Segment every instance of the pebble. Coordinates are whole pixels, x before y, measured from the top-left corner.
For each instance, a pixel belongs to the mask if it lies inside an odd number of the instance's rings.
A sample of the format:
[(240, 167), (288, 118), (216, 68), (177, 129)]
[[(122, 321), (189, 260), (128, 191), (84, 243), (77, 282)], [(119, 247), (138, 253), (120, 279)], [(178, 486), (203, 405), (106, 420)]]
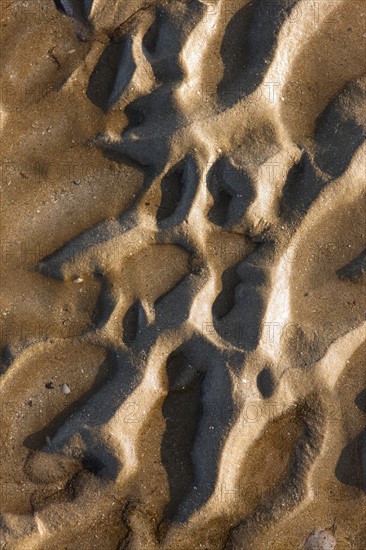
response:
[(68, 394), (71, 392), (70, 387), (66, 384), (64, 383), (62, 387), (62, 390), (63, 394), (67, 395)]
[(79, 284), (83, 282), (83, 278), (79, 277), (77, 277), (73, 282), (77, 284)]
[(304, 545), (305, 550), (333, 550), (336, 546), (336, 541), (333, 535), (330, 531), (323, 529), (319, 529), (314, 532), (310, 535), (306, 541), (305, 546)]

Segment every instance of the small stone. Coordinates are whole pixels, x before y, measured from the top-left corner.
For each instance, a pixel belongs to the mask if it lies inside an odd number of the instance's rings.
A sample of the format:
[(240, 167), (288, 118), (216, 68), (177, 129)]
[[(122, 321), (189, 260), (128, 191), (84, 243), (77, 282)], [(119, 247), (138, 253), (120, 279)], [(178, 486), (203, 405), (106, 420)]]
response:
[(45, 385), (46, 389), (53, 389), (54, 387), (54, 385), (52, 381), (48, 382)]
[(83, 278), (79, 277), (75, 278), (73, 282), (77, 284), (79, 284), (83, 282)]
[(66, 384), (64, 383), (62, 386), (62, 390), (63, 394), (67, 395), (68, 394), (71, 392), (70, 387)]
[(81, 181), (80, 179), (75, 179), (77, 180), (73, 180), (73, 183), (76, 185), (80, 185)]
[(306, 541), (305, 546), (304, 545), (305, 550), (333, 550), (336, 546), (336, 541), (333, 535), (330, 531), (323, 529), (319, 529), (314, 532), (310, 535)]

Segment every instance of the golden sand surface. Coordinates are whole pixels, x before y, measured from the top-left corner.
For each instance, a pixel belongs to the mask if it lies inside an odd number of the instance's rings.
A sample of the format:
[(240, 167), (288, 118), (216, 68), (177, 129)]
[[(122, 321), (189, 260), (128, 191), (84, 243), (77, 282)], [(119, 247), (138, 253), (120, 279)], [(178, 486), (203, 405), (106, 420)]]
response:
[(331, 550), (364, 550), (366, 546), (366, 499), (365, 243), (366, 3), (359, 0), (1, 0), (0, 148), (0, 548), (11, 550)]

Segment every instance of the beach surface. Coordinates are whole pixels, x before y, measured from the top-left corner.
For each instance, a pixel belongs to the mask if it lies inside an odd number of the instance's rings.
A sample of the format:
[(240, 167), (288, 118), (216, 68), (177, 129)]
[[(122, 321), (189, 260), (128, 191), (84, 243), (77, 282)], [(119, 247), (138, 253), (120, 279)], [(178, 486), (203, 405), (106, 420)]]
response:
[(0, 548), (10, 550), (273, 550), (314, 549), (363, 550), (366, 546), (366, 320), (366, 198), (366, 4), (359, 0), (197, 0), (187, 1), (113, 0), (1, 1), (0, 96)]

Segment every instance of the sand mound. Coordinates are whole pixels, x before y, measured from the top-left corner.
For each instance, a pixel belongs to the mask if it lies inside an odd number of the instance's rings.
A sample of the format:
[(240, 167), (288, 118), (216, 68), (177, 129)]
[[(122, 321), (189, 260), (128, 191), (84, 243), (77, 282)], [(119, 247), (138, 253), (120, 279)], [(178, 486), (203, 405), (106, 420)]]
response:
[(15, 2), (2, 7), (1, 133), (1, 316), (0, 547), (14, 550), (43, 549), (235, 549), (366, 548), (363, 505), (366, 489), (365, 250), (366, 8), (362, 1), (257, 0), (147, 1), (71, 0)]

